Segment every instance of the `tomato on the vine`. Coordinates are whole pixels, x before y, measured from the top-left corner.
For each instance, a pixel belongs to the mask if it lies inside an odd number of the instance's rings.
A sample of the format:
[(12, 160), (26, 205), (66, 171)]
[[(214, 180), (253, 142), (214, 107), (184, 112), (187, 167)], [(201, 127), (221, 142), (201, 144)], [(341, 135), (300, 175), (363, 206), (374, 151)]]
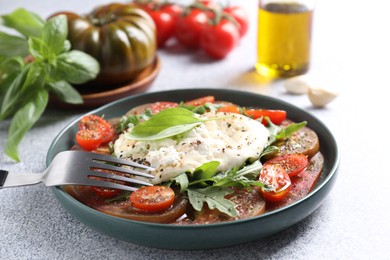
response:
[(197, 9), (191, 9), (188, 14), (183, 15), (178, 18), (176, 23), (174, 32), (174, 36), (178, 41), (180, 43), (184, 46), (190, 48), (196, 48), (200, 47), (200, 38), (203, 26), (207, 23), (208, 17), (206, 13), (201, 11)]
[(277, 164), (269, 164), (265, 163), (260, 172), (259, 181), (269, 186), (273, 186), (274, 190), (268, 190), (264, 188), (260, 189), (264, 198), (268, 201), (273, 202), (277, 202), (283, 200), (287, 196), (291, 189), (291, 180), (285, 169), (281, 166)]
[(216, 59), (220, 59), (226, 56), (234, 49), (238, 42), (240, 37), (237, 27), (232, 22), (227, 19), (222, 19), (215, 24), (211, 23), (206, 24), (203, 29), (200, 40), (200, 44), (205, 53), (211, 57)]
[(175, 19), (172, 15), (165, 11), (160, 9), (155, 9), (157, 10), (146, 10), (146, 12), (150, 15), (154, 22), (156, 26), (157, 30), (156, 32), (157, 36), (157, 43), (159, 48), (163, 47), (169, 38), (170, 39), (173, 35), (173, 34), (175, 26)]
[(249, 19), (247, 14), (245, 10), (240, 6), (228, 6), (224, 8), (223, 7), (223, 12), (224, 12), (232, 16), (239, 25), (240, 25), (239, 28), (240, 37), (242, 38), (247, 32), (249, 27)]
[(180, 15), (182, 14), (183, 10), (183, 9), (180, 5), (168, 3), (163, 3), (161, 6), (161, 10), (169, 14), (173, 17), (174, 21), (176, 22)]
[(175, 195), (174, 191), (170, 187), (164, 186), (145, 186), (135, 191), (130, 194), (130, 201), (133, 206), (138, 209), (150, 212), (156, 212), (165, 210), (171, 207), (174, 201)]

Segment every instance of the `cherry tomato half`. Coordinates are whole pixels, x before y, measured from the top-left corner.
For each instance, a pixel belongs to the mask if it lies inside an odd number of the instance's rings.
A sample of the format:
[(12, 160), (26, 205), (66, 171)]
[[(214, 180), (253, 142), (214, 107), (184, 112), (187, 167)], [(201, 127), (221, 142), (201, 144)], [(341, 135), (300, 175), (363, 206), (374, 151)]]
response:
[(283, 200), (287, 196), (291, 189), (291, 180), (284, 168), (279, 165), (275, 164), (264, 164), (260, 172), (259, 181), (267, 185), (274, 187), (275, 191), (269, 191), (262, 188), (260, 189), (264, 198), (268, 201), (273, 202), (277, 202)]
[(91, 151), (98, 148), (102, 143), (102, 135), (100, 131), (82, 129), (77, 132), (76, 137), (76, 141), (82, 149), (86, 150), (87, 151)]
[[(285, 120), (287, 115), (286, 111), (282, 110), (259, 109), (258, 109), (245, 109), (244, 114), (251, 118), (256, 119), (263, 117), (269, 117), (269, 118), (274, 124), (279, 125)], [(267, 126), (267, 121), (263, 118), (262, 123)]]
[(286, 171), (290, 178), (302, 172), (307, 166), (308, 164), (308, 157), (303, 154), (286, 154), (284, 155), (275, 157), (267, 161), (265, 164), (276, 164), (282, 166)]
[(77, 127), (81, 130), (89, 130), (98, 131), (101, 133), (102, 137), (102, 143), (107, 143), (111, 141), (114, 135), (114, 130), (111, 124), (99, 116), (91, 114), (92, 115), (87, 115), (82, 118), (79, 122)]
[(130, 202), (134, 207), (144, 211), (152, 212), (156, 212), (165, 210), (171, 207), (174, 201), (175, 195), (174, 191), (170, 187), (162, 186), (145, 186), (135, 191), (130, 194)]
[(201, 35), (200, 42), (201, 47), (206, 54), (211, 57), (215, 59), (221, 59), (225, 57), (234, 49), (238, 42), (240, 37), (239, 35), (238, 28), (230, 21), (226, 19), (223, 19), (216, 24), (206, 24), (203, 28)]

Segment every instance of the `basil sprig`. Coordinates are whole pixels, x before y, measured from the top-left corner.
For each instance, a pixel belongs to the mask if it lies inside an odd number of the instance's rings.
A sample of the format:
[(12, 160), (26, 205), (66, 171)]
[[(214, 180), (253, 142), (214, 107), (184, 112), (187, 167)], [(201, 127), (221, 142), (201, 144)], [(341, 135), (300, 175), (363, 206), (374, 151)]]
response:
[(179, 135), (184, 133), (207, 121), (225, 118), (226, 117), (211, 118), (207, 119), (203, 119), (196, 117), (194, 113), (190, 110), (183, 108), (178, 107), (166, 109), (154, 115), (147, 120), (137, 125), (129, 132), (125, 134), (126, 138), (131, 139), (142, 141), (149, 141), (158, 140)]
[(66, 16), (62, 15), (56, 16), (46, 21), (37, 15), (21, 8), (9, 14), (0, 16), (0, 24), (16, 31), (15, 35), (0, 31), (0, 122), (8, 118), (13, 117), (8, 131), (8, 135), (5, 152), (8, 156), (16, 161), (20, 161), (17, 149), (19, 144), (29, 129), (37, 122), (47, 106), (50, 92), (57, 96), (61, 100), (68, 103), (77, 104), (84, 102), (78, 91), (70, 84), (81, 84), (96, 77), (100, 69), (99, 64), (94, 58), (87, 54), (76, 50), (71, 50), (71, 43), (67, 40), (68, 30)]

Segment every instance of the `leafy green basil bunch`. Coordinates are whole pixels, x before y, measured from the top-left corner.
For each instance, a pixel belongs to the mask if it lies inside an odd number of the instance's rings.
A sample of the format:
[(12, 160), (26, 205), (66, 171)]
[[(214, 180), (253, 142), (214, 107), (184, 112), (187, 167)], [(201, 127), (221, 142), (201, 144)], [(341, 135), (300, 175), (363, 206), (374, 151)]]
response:
[(56, 16), (46, 21), (37, 15), (21, 8), (0, 17), (0, 24), (16, 32), (12, 34), (7, 32), (0, 32), (0, 122), (12, 117), (9, 129), (5, 152), (8, 156), (16, 161), (20, 161), (17, 147), (27, 132), (38, 120), (44, 111), (48, 103), (50, 92), (61, 100), (67, 103), (78, 104), (83, 102), (82, 98), (72, 84), (80, 84), (95, 78), (100, 70), (99, 64), (92, 56), (77, 50), (71, 50), (71, 45), (67, 38), (68, 33), (67, 20), (65, 15)]

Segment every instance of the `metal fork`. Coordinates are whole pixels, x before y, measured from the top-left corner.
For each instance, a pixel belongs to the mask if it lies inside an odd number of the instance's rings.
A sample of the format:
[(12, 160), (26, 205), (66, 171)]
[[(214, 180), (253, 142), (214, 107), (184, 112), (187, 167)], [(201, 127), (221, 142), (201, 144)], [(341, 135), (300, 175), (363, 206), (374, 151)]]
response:
[[(89, 152), (79, 151), (63, 151), (56, 155), (47, 169), (42, 173), (29, 174), (25, 173), (12, 173), (5, 170), (0, 170), (0, 188), (22, 186), (36, 184), (42, 182), (47, 186), (78, 185), (96, 186), (101, 187), (117, 189), (129, 191), (134, 191), (139, 188), (114, 182), (112, 181), (128, 182), (126, 183), (137, 184), (143, 186), (152, 186), (152, 184), (146, 181), (114, 174), (103, 172), (105, 170), (129, 174), (136, 176), (144, 177), (153, 180), (154, 176), (146, 172), (154, 169), (150, 167), (130, 161), (116, 158), (111, 156)], [(129, 166), (145, 170), (145, 172), (137, 171), (137, 170), (121, 166)]]

